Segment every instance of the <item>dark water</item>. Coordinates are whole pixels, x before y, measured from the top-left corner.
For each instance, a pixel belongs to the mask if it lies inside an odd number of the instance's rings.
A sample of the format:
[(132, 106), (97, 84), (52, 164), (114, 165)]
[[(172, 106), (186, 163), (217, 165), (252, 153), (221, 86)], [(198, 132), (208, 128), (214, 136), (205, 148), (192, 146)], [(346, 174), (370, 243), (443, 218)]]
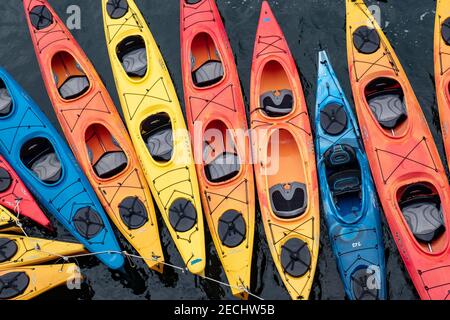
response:
[[(316, 66), (319, 43), (327, 49), (337, 74), (346, 93), (351, 96), (347, 67), (345, 40), (345, 2), (341, 0), (271, 0), (271, 5), (290, 45), (300, 71), (307, 101), (312, 115), (315, 98)], [(435, 1), (428, 0), (367, 1), (368, 4), (378, 4), (381, 9), (385, 31), (408, 74), (442, 154), (443, 150), (439, 129), (433, 81), (433, 34)], [(150, 271), (140, 262), (136, 262), (128, 277), (116, 275), (92, 258), (79, 261), (83, 273), (87, 279), (81, 290), (70, 292), (63, 288), (46, 295), (42, 298), (64, 299), (232, 299), (230, 291), (225, 287), (174, 271), (167, 267), (165, 274), (161, 276)], [(28, 32), (21, 0), (2, 0), (0, 6), (2, 13), (0, 24), (0, 64), (6, 68), (31, 95), (53, 122), (59, 128), (43, 84)], [(248, 97), (252, 51), (261, 0), (216, 0), (223, 17), (234, 51), (245, 96)], [(67, 17), (66, 10), (69, 5), (76, 4), (80, 6), (82, 15), (82, 28), (72, 32), (101, 75), (118, 106), (118, 101), (104, 39), (100, 0), (52, 0), (51, 4), (64, 21)], [(180, 65), (179, 28), (179, 0), (135, 0), (145, 17), (170, 69), (179, 97), (183, 97)], [(273, 264), (264, 236), (262, 223), (258, 222), (256, 231), (252, 286), (251, 291), (266, 299), (288, 299), (287, 294)], [(319, 261), (311, 299), (344, 299), (344, 295), (323, 222)], [(389, 299), (417, 299), (416, 294), (385, 223), (384, 223)], [(207, 236), (207, 250), (208, 254), (207, 275), (222, 281), (226, 281), (211, 240)], [(182, 266), (182, 260), (176, 251), (165, 227), (161, 225), (160, 231), (167, 262)], [(56, 237), (60, 239), (69, 239), (69, 234), (59, 227)], [(31, 228), (32, 235), (43, 235), (35, 228)]]

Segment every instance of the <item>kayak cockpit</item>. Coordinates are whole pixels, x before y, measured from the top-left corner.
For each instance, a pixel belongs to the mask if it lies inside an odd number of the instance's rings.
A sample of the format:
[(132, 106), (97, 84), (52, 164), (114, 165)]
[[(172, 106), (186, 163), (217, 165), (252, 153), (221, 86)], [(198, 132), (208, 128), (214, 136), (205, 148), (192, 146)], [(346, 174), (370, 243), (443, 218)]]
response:
[(212, 38), (206, 33), (200, 33), (193, 38), (191, 49), (191, 60), (192, 80), (195, 86), (203, 88), (204, 87), (208, 87), (218, 83), (224, 78), (224, 69), (222, 60)]
[(398, 204), (405, 220), (411, 232), (420, 245), (427, 251), (440, 251), (441, 242), (446, 230), (444, 219), (442, 211), (441, 201), (438, 193), (434, 186), (428, 183), (422, 182), (412, 184), (401, 188), (398, 192)]
[(203, 159), (205, 176), (211, 183), (223, 183), (231, 180), (238, 175), (241, 169), (240, 157), (237, 152), (232, 136), (225, 123), (219, 120), (214, 120), (208, 124), (205, 130), (203, 148)]
[(368, 104), (373, 115), (379, 124), (385, 131), (394, 136), (398, 136), (403, 134), (406, 127), (406, 121), (408, 116), (405, 98), (402, 87), (396, 80), (389, 78), (381, 77), (370, 82), (365, 89), (365, 96)]
[(333, 198), (334, 205), (341, 219), (348, 223), (353, 223), (361, 217), (362, 213), (362, 181), (361, 170), (355, 150), (349, 145), (343, 144), (336, 144), (329, 148), (324, 154), (324, 162), (326, 169), (327, 180), (330, 192)]
[(8, 90), (7, 90), (6, 86), (2, 80), (0, 80), (0, 117), (4, 117), (8, 115), (9, 115), (12, 110), (13, 102)]
[(118, 143), (108, 130), (103, 125), (97, 124), (93, 124), (87, 128), (85, 135), (85, 140), (88, 156), (93, 169), (98, 178), (107, 179), (114, 177), (124, 171), (128, 164), (128, 160), (126, 155)]
[(171, 120), (168, 114), (161, 112), (147, 117), (141, 124), (140, 130), (142, 139), (143, 139), (150, 154), (155, 161), (164, 163), (170, 161), (172, 158), (174, 146), (173, 139), (173, 133)]
[(294, 99), (293, 94), (287, 74), (283, 67), (279, 62), (272, 60), (265, 64), (262, 72), (259, 92), (261, 93), (259, 98), (260, 103), (259, 108), (267, 117), (281, 117), (290, 114), (294, 107)]
[(52, 144), (48, 139), (42, 137), (38, 137), (30, 140), (23, 144), (20, 153), (20, 158), (23, 164), (41, 181), (48, 184), (55, 184), (61, 179), (62, 173), (62, 167), (61, 162)]
[(272, 212), (278, 217), (284, 219), (290, 219), (298, 217), (305, 213), (308, 206), (308, 194), (305, 182), (305, 176), (302, 158), (296, 141), (292, 133), (284, 129), (280, 129), (271, 135), (267, 148), (268, 161), (270, 162), (270, 168), (269, 165), (264, 173), (267, 177), (269, 188), (270, 201)]
[(129, 77), (138, 79), (142, 78), (146, 75), (148, 68), (147, 52), (145, 42), (141, 36), (129, 36), (123, 40), (119, 43), (116, 49), (116, 53), (119, 60), (124, 70)]
[(72, 55), (64, 51), (62, 51), (55, 54), (52, 59), (52, 70), (55, 83), (58, 92), (61, 98), (65, 100), (73, 100), (79, 98), (89, 90), (90, 86), (89, 80), (84, 71)]

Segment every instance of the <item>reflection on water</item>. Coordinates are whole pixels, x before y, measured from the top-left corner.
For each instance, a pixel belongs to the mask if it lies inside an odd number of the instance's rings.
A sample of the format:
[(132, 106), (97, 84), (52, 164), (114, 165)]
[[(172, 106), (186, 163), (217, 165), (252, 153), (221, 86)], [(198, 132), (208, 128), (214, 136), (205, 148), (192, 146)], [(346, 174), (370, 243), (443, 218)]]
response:
[[(306, 97), (311, 112), (315, 103), (317, 51), (320, 45), (327, 50), (346, 94), (351, 97), (347, 69), (345, 34), (345, 0), (289, 0), (279, 1), (271, 0), (271, 5), (289, 43), (301, 73)], [(142, 262), (136, 261), (126, 276), (109, 272), (93, 258), (80, 261), (82, 274), (88, 278), (81, 290), (69, 291), (63, 288), (44, 297), (48, 298), (113, 299), (232, 299), (229, 289), (188, 275), (182, 274), (166, 266), (164, 276), (149, 271)], [(433, 49), (434, 1), (415, 1), (414, 7), (407, 1), (367, 1), (368, 4), (379, 4), (381, 11), (381, 18), (387, 34), (409, 76), (441, 152), (443, 152), (433, 86)], [(2, 0), (2, 6), (4, 14), (0, 26), (0, 64), (12, 73), (44, 110), (53, 122), (57, 123), (43, 84), (30, 39), (21, 3), (16, 0)], [(218, 5), (226, 26), (237, 61), (245, 98), (248, 103), (252, 51), (261, 0), (218, 0)], [(179, 97), (183, 98), (179, 51), (179, 1), (167, 1), (162, 7), (159, 0), (135, 0), (146, 18), (161, 49), (173, 78)], [(81, 9), (81, 29), (73, 32), (75, 37), (91, 59), (118, 105), (117, 98), (104, 40), (100, 1), (76, 1)], [(275, 269), (265, 240), (262, 222), (256, 225), (252, 291), (266, 299), (287, 299), (288, 295)], [(315, 299), (343, 299), (344, 295), (325, 229), (325, 225), (322, 220), (321, 246), (318, 267), (311, 297)], [(417, 298), (385, 223), (385, 237), (390, 299), (412, 299)], [(207, 275), (213, 278), (227, 281), (210, 238), (207, 234)], [(175, 248), (166, 229), (160, 221), (161, 240), (166, 253), (166, 261), (176, 265), (182, 265), (182, 261)], [(67, 16), (66, 9), (74, 2), (67, 0), (51, 1), (51, 3), (64, 20)], [(59, 226), (56, 237), (64, 240), (71, 236)], [(40, 235), (39, 231), (33, 228), (29, 231), (34, 235)], [(131, 249), (122, 241), (125, 250)]]

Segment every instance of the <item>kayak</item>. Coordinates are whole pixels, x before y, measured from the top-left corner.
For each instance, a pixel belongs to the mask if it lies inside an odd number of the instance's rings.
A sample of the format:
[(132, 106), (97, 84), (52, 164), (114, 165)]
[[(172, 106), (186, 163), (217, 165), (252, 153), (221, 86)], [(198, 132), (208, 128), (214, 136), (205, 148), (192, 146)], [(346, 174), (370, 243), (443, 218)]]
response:
[(0, 152), (13, 167), (42, 205), (80, 242), (92, 253), (100, 253), (96, 256), (111, 269), (120, 269), (124, 263), (124, 257), (119, 253), (105, 253), (109, 251), (120, 252), (120, 248), (110, 224), (102, 207), (86, 178), (78, 166), (70, 150), (51, 123), (31, 98), (5, 70), (0, 67), (0, 87), (6, 89), (5, 94), (11, 98), (13, 105), (7, 117), (0, 117)]
[(449, 90), (450, 76), (450, 7), (448, 1), (437, 0), (434, 40), (434, 57), (436, 93), (440, 118), (441, 129), (443, 137), (444, 145), (447, 157), (447, 162), (450, 162), (450, 125), (449, 121), (450, 117), (450, 94)]
[(181, 58), (187, 121), (192, 141), (203, 206), (206, 218), (212, 238), (234, 296), (247, 300), (250, 281), (254, 236), (255, 214), (254, 181), (249, 138), (246, 134), (248, 130), (245, 108), (240, 84), (232, 50), (219, 12), (213, 0), (202, 0), (198, 1), (180, 0), (180, 12)]
[(403, 69), (388, 40), (362, 0), (347, 0), (347, 43), (349, 71), (361, 133), (377, 191), (390, 228), (404, 262), (417, 291), (422, 299), (444, 299), (449, 297), (450, 283), (450, 238), (447, 228), (450, 224), (450, 193), (448, 181), (434, 141), (417, 99)]
[(125, 238), (145, 260), (149, 267), (159, 272), (163, 271), (163, 254), (159, 236), (157, 221), (150, 192), (127, 131), (107, 91), (95, 69), (73, 37), (47, 1), (37, 0), (23, 0), (29, 28), (45, 85), (56, 114), (65, 136), (75, 156), (97, 195), (106, 212)]
[(114, 77), (126, 123), (137, 154), (161, 214), (175, 244), (189, 271), (195, 274), (202, 274), (206, 265), (203, 217), (196, 173), (189, 139), (183, 114), (171, 78), (158, 47), (139, 9), (132, 0), (111, 1), (103, 0), (103, 15), (105, 35)]
[(349, 103), (339, 83), (331, 64), (325, 51), (320, 51), (319, 58), (316, 109), (315, 113), (317, 165), (325, 220), (327, 224), (329, 237), (347, 298), (354, 300), (373, 300), (386, 299), (387, 294), (383, 236), (381, 224), (381, 216), (374, 184), (372, 179), (369, 165), (362, 142), (357, 122)]
[(0, 270), (0, 300), (29, 300), (39, 295), (64, 284), (75, 284), (81, 282), (81, 276), (76, 265), (76, 264), (68, 263), (70, 264), (61, 264), (38, 266), (32, 266), (22, 267), (6, 270)]
[(83, 245), (76, 243), (64, 242), (53, 240), (48, 240), (22, 236), (0, 234), (0, 270), (5, 270), (30, 265), (35, 265), (54, 260), (61, 260), (64, 255), (64, 257), (77, 254), (86, 253)]
[(19, 220), (4, 207), (0, 205), (0, 232), (3, 232), (21, 233), (22, 231), (18, 224), (20, 224)]
[(318, 257), (320, 230), (320, 214), (318, 188), (313, 143), (307, 107), (297, 69), (284, 35), (274, 16), (268, 3), (263, 0), (255, 41), (251, 72), (250, 99), (250, 120), (252, 132), (252, 145), (256, 183), (262, 219), (268, 244), (276, 267), (292, 299), (308, 299), (313, 281)]
[[(40, 208), (33, 197), (15, 171), (11, 167), (4, 158), (0, 154), (0, 204), (20, 215), (27, 217), (39, 225), (51, 230), (52, 226), (51, 223)], [(5, 101), (5, 107), (4, 112), (7, 112), (7, 109), (11, 108), (12, 104), (4, 88), (0, 88), (0, 106)]]

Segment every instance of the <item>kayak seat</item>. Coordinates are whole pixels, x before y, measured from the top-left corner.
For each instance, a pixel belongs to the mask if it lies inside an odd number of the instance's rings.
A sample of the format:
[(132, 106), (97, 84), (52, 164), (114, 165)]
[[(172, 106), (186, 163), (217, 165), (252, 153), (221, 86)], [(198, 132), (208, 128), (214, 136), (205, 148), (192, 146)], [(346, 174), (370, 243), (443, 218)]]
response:
[(325, 163), (327, 168), (338, 169), (342, 168), (342, 166), (351, 166), (355, 164), (357, 160), (356, 155), (354, 150), (351, 146), (344, 144), (337, 144), (328, 149), (324, 154)]
[(322, 128), (327, 134), (332, 135), (337, 135), (342, 133), (346, 129), (347, 125), (348, 118), (344, 108), (339, 104), (335, 103), (331, 103), (326, 106), (320, 110), (320, 124)]
[(8, 115), (11, 111), (12, 107), (12, 99), (7, 89), (5, 88), (0, 88), (0, 116), (4, 116)]
[(228, 152), (224, 152), (212, 160), (212, 161), (205, 165), (205, 173), (208, 180), (214, 183), (218, 183), (226, 181), (231, 179), (239, 174), (240, 170), (240, 163), (238, 155), (235, 153)]
[(431, 191), (428, 187), (422, 184), (416, 184), (410, 186), (404, 191), (399, 203), (400, 208), (411, 231), (413, 233), (417, 240), (427, 243), (431, 242), (443, 233), (446, 229), (440, 204), (439, 196)]
[(192, 72), (192, 76), (194, 83), (197, 87), (205, 87), (210, 86), (219, 82), (223, 78), (224, 74), (223, 65), (221, 61), (217, 60), (209, 60)]
[(119, 60), (120, 60), (125, 71), (130, 77), (136, 77), (140, 78), (144, 77), (147, 72), (148, 65), (147, 56), (147, 52), (144, 40), (139, 36), (131, 36), (124, 39), (117, 47), (117, 53)]
[(288, 114), (292, 111), (293, 107), (293, 95), (291, 90), (284, 89), (282, 90), (271, 91), (263, 93), (260, 97), (260, 106), (267, 115), (271, 117), (281, 117)]
[(387, 129), (393, 129), (407, 119), (407, 112), (402, 89), (399, 83), (389, 78), (382, 78), (376, 80), (368, 85), (366, 92), (367, 101), (374, 115), (381, 126)]
[(113, 152), (107, 152), (103, 154), (93, 166), (94, 171), (99, 178), (106, 179), (110, 178), (118, 174), (124, 170), (127, 166), (128, 161), (126, 156), (124, 152), (120, 151), (115, 151)]
[(286, 219), (294, 218), (299, 216), (303, 214), (306, 210), (307, 206), (307, 189), (305, 184), (297, 182), (293, 182), (289, 183), (284, 183), (275, 185), (271, 187), (269, 191), (271, 202), (271, 207), (274, 214), (281, 218)]
[(167, 162), (172, 158), (173, 148), (173, 143), (172, 130), (170, 126), (168, 128), (164, 128), (160, 130), (149, 135), (146, 141), (147, 148), (152, 156), (156, 161), (163, 161)]
[(346, 169), (348, 170), (338, 171), (331, 175), (328, 179), (330, 189), (334, 196), (338, 196), (349, 193), (359, 193), (361, 190), (361, 174), (359, 170), (355, 169)]
[(59, 92), (62, 98), (66, 100), (70, 100), (75, 99), (87, 92), (90, 86), (89, 79), (85, 76), (69, 76), (64, 82), (58, 89)]

